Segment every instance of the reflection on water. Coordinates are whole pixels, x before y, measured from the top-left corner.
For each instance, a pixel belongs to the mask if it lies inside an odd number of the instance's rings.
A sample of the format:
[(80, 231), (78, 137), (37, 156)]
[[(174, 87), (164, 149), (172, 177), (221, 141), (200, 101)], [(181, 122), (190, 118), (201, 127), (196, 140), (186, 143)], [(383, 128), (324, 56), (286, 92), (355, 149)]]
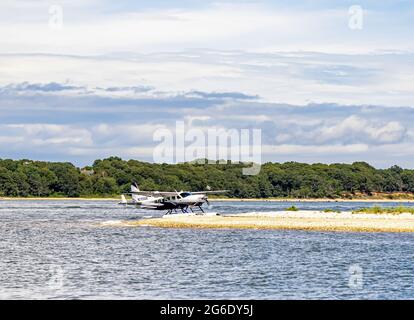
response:
[[(117, 206), (115, 201), (0, 201), (0, 299), (39, 298), (72, 299), (77, 298), (113, 298), (180, 299), (184, 298), (227, 299), (237, 298), (258, 299), (414, 299), (414, 234), (373, 233), (347, 233), (258, 230), (198, 230), (187, 229), (131, 228), (114, 225), (114, 221), (143, 218), (162, 214), (154, 211), (144, 211)], [(343, 211), (374, 204), (361, 203), (225, 202), (215, 204), (212, 210), (222, 213), (231, 213), (259, 211), (276, 211), (295, 204), (299, 209), (314, 210), (330, 208)]]

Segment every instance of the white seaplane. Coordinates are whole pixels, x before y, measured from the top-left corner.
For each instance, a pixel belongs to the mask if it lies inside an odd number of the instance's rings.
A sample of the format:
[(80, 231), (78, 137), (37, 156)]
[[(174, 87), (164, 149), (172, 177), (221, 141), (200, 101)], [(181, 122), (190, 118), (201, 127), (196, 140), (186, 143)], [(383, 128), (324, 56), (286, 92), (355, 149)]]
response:
[[(152, 191), (141, 191), (136, 183), (132, 183), (130, 193), (122, 194), (120, 205), (133, 205), (140, 209), (161, 210), (166, 210), (166, 214), (177, 213), (177, 209), (184, 213), (194, 213), (194, 209), (198, 208), (200, 214), (204, 214), (205, 212), (201, 206), (205, 203), (210, 206), (208, 199), (208, 194), (219, 194), (228, 192), (227, 190), (203, 191), (191, 192), (183, 191), (179, 192), (175, 191), (174, 192)], [(127, 201), (127, 196), (131, 196), (131, 200)]]

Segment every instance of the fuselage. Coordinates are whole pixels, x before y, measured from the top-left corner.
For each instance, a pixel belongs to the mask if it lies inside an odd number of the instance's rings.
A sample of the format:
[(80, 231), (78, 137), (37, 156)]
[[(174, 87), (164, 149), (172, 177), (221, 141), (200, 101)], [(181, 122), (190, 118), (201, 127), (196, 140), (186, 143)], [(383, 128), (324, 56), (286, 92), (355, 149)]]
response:
[(195, 195), (187, 193), (182, 193), (180, 198), (179, 198), (175, 201), (180, 204), (184, 204), (192, 206), (196, 206), (200, 205), (204, 203), (206, 199), (206, 196), (202, 194), (197, 194)]
[(132, 197), (134, 202), (138, 205), (147, 205), (157, 203), (163, 203), (161, 202), (165, 199), (162, 197), (145, 196), (133, 195)]
[(163, 192), (155, 191), (151, 192), (145, 191), (140, 191), (136, 183), (131, 185), (131, 191), (132, 201), (128, 202), (123, 194), (120, 204), (127, 205), (136, 205), (138, 208), (156, 210), (168, 210), (170, 213), (179, 209), (184, 213), (188, 213), (187, 209), (193, 211), (193, 207), (198, 207), (203, 212), (204, 212), (201, 207), (204, 203), (208, 203), (207, 193), (197, 192), (193, 193), (189, 192)]

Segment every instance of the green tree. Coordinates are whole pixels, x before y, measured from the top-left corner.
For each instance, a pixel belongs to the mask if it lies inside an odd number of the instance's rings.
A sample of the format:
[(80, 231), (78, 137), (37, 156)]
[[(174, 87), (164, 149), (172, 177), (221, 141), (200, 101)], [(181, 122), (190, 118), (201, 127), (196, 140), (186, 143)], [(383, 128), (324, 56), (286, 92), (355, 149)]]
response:
[(0, 194), (4, 196), (17, 196), (19, 192), (18, 187), (14, 179), (13, 178), (13, 174), (7, 169), (3, 167), (0, 167)]

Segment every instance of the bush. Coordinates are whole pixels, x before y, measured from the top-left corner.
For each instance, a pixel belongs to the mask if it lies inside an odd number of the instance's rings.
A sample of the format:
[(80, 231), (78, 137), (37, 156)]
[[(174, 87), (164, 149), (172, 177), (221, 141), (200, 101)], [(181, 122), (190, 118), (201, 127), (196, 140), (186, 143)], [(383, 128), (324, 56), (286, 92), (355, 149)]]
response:
[(295, 206), (294, 205), (290, 207), (286, 209), (284, 210), (286, 211), (299, 211), (299, 209)]
[(372, 206), (374, 207), (367, 208), (363, 208), (356, 210), (353, 211), (353, 213), (378, 214), (398, 214), (407, 213), (414, 214), (414, 207), (396, 206), (398, 207), (388, 207)]

